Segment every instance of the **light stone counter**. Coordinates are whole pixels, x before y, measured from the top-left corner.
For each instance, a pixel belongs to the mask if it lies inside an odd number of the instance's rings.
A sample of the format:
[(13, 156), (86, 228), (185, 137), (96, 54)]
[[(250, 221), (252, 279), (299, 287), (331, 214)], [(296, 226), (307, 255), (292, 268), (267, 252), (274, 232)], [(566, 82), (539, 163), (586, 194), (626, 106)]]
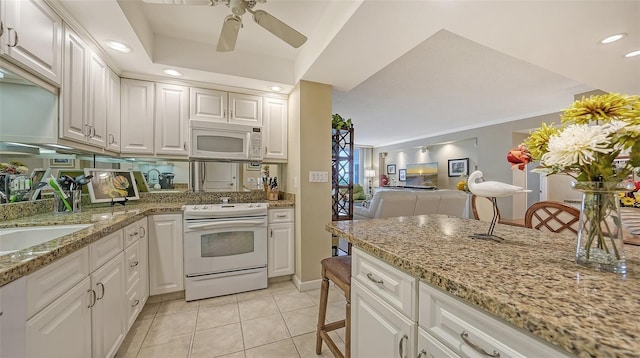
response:
[(367, 252), (425, 282), (438, 287), (507, 322), (580, 357), (640, 357), (640, 247), (625, 245), (628, 272), (625, 276), (609, 273), (603, 273), (574, 264), (575, 238), (519, 227), (497, 224), (494, 234), (506, 239), (503, 243), (471, 239), (468, 235), (488, 232), (488, 223), (475, 220), (455, 218), (439, 215), (420, 216), (353, 221), (334, 222), (327, 225), (327, 230)]

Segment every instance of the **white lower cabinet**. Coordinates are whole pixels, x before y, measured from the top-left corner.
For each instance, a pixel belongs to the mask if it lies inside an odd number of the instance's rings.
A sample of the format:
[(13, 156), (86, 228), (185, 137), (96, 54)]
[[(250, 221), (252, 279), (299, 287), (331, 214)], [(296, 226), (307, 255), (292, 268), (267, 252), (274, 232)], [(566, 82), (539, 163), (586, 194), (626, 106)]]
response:
[(92, 341), (91, 337), (92, 325), (91, 315), (92, 311), (90, 307), (93, 301), (90, 278), (86, 278), (69, 290), (37, 314), (27, 321), (27, 338), (26, 343), (27, 357), (45, 357), (52, 356), (73, 358), (74, 357), (81, 358), (92, 357), (91, 349)]
[(352, 280), (351, 287), (351, 318), (352, 322), (351, 339), (351, 357), (415, 357), (416, 335), (417, 324), (400, 313), (371, 292), (357, 281)]
[(267, 265), (268, 277), (274, 277), (293, 274), (295, 273), (294, 248), (295, 237), (294, 224), (294, 209), (270, 209), (268, 216), (268, 263)]
[(91, 274), (92, 289), (96, 292), (96, 301), (92, 308), (92, 349), (94, 358), (110, 357), (114, 357), (125, 336), (125, 308), (123, 304), (123, 297), (125, 297), (124, 284), (124, 254), (120, 253), (114, 258), (95, 272)]
[(148, 217), (149, 229), (149, 291), (150, 295), (156, 295), (184, 290), (183, 247), (183, 220), (181, 214), (164, 214), (162, 215), (154, 215)]

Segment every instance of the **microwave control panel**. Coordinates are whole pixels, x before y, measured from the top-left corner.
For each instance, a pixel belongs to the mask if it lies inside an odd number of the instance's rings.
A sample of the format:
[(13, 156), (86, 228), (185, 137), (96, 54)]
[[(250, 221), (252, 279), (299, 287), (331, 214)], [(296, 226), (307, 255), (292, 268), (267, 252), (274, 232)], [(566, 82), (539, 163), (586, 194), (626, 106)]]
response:
[(253, 128), (253, 130), (250, 134), (249, 160), (263, 160), (262, 149), (262, 137), (261, 128)]

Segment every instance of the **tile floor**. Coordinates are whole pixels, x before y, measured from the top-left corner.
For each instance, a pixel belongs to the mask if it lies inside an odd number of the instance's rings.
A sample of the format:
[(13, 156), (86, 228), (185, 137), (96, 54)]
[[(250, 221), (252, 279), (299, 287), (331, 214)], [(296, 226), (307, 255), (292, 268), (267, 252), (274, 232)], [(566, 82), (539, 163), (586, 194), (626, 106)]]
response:
[[(186, 302), (184, 298), (156, 297), (150, 298), (122, 344), (118, 353), (117, 358), (152, 358), (172, 357), (211, 358), (215, 357), (236, 358), (280, 358), (333, 357), (328, 348), (324, 344), (321, 356), (315, 356), (315, 339), (320, 290), (299, 292), (291, 281), (270, 284), (267, 289), (190, 302)], [(341, 291), (331, 285), (327, 313), (327, 322), (345, 318), (345, 300)], [(340, 349), (344, 350), (344, 328), (330, 333)]]

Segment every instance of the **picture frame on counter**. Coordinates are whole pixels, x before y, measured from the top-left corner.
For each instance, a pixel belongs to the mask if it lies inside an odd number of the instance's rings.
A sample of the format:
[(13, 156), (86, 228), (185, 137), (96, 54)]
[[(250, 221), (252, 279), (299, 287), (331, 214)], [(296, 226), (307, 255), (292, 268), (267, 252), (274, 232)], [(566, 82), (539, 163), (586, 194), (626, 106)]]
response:
[(93, 176), (88, 186), (90, 198), (92, 203), (114, 202), (118, 202), (130, 200), (139, 200), (139, 195), (138, 188), (134, 173), (130, 170), (86, 168), (84, 170), (86, 176), (91, 175)]
[(387, 165), (387, 174), (396, 174), (396, 165), (394, 164), (391, 164)]
[(469, 175), (469, 158), (462, 158), (460, 159), (452, 159), (448, 160), (448, 177), (459, 177), (463, 175)]
[(399, 169), (398, 174), (398, 180), (403, 182), (406, 181), (406, 169)]

